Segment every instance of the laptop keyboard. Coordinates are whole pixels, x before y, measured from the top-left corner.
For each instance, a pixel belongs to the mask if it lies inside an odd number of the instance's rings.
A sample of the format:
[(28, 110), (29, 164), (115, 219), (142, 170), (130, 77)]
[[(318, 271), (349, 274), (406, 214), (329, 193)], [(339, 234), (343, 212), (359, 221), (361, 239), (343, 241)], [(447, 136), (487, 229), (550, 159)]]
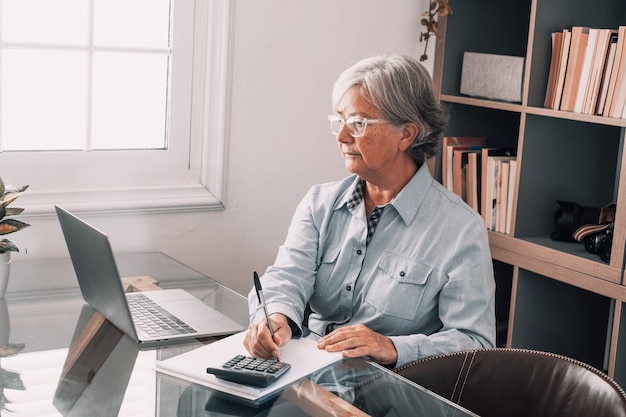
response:
[(129, 306), (135, 325), (142, 331), (152, 337), (194, 333), (196, 330), (178, 318), (174, 316), (149, 298), (142, 294), (134, 294), (127, 297)]

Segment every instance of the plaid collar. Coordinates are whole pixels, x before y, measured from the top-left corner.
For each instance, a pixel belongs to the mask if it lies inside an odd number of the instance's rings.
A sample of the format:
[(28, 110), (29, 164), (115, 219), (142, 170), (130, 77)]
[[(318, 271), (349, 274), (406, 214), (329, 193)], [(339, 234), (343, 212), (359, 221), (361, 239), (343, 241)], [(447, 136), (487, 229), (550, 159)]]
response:
[(364, 198), (365, 180), (359, 178), (356, 184), (350, 197), (347, 202), (347, 207), (351, 210), (363, 202)]

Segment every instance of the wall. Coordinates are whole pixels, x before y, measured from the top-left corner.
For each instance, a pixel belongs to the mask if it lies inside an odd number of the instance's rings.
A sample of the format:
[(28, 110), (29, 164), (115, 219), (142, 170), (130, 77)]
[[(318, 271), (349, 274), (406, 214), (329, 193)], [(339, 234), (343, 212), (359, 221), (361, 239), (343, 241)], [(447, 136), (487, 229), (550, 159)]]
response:
[[(326, 117), (331, 112), (330, 91), (332, 83), (341, 71), (358, 59), (388, 51), (420, 55), (424, 47), (419, 42), (420, 16), (427, 6), (427, 0), (317, 0), (313, 2), (286, 0), (237, 0), (235, 8), (232, 103), (225, 210), (221, 211), (178, 214), (157, 214), (85, 217), (88, 221), (108, 233), (116, 252), (162, 251), (242, 293), (249, 291), (253, 269), (262, 273), (273, 261), (279, 246), (283, 241), (295, 206), (312, 184), (339, 179), (346, 175), (335, 139), (330, 133)], [(33, 226), (11, 236), (25, 250), (15, 255), (13, 260), (65, 257), (67, 252), (56, 218), (27, 219)], [(47, 282), (44, 275), (26, 283), (10, 282), (8, 291), (15, 293), (33, 285), (40, 288), (53, 288), (64, 283)], [(435, 52), (431, 52), (427, 66), (431, 65)]]

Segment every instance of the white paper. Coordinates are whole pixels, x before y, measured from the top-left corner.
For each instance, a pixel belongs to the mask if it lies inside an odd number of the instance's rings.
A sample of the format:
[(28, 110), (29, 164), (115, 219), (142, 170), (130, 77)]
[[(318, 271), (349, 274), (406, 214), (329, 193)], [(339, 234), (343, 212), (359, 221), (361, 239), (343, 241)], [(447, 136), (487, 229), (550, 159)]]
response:
[(265, 397), (310, 374), (315, 371), (342, 359), (341, 352), (331, 353), (318, 349), (314, 340), (304, 338), (291, 340), (281, 348), (281, 361), (291, 364), (291, 369), (276, 382), (267, 387), (257, 387), (240, 384), (220, 379), (206, 372), (207, 367), (218, 367), (238, 354), (249, 355), (242, 344), (246, 331), (244, 331), (191, 351), (163, 361), (156, 361), (155, 367), (156, 371), (186, 380), (244, 398), (251, 400), (256, 400)]

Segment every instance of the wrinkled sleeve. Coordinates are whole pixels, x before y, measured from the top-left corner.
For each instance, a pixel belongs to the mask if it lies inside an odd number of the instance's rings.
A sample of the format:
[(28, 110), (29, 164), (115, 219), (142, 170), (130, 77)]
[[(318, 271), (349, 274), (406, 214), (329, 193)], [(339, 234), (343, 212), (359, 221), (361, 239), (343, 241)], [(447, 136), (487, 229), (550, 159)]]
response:
[[(280, 313), (286, 316), (299, 327), (302, 322), (307, 301), (313, 293), (319, 241), (319, 230), (313, 215), (312, 207), (318, 195), (318, 186), (310, 189), (297, 207), (292, 219), (284, 244), (280, 247), (274, 264), (267, 269), (261, 279), (264, 295), (266, 299), (269, 314)], [(250, 318), (251, 322), (261, 319), (263, 312), (259, 305), (255, 292), (253, 288), (248, 295)]]

